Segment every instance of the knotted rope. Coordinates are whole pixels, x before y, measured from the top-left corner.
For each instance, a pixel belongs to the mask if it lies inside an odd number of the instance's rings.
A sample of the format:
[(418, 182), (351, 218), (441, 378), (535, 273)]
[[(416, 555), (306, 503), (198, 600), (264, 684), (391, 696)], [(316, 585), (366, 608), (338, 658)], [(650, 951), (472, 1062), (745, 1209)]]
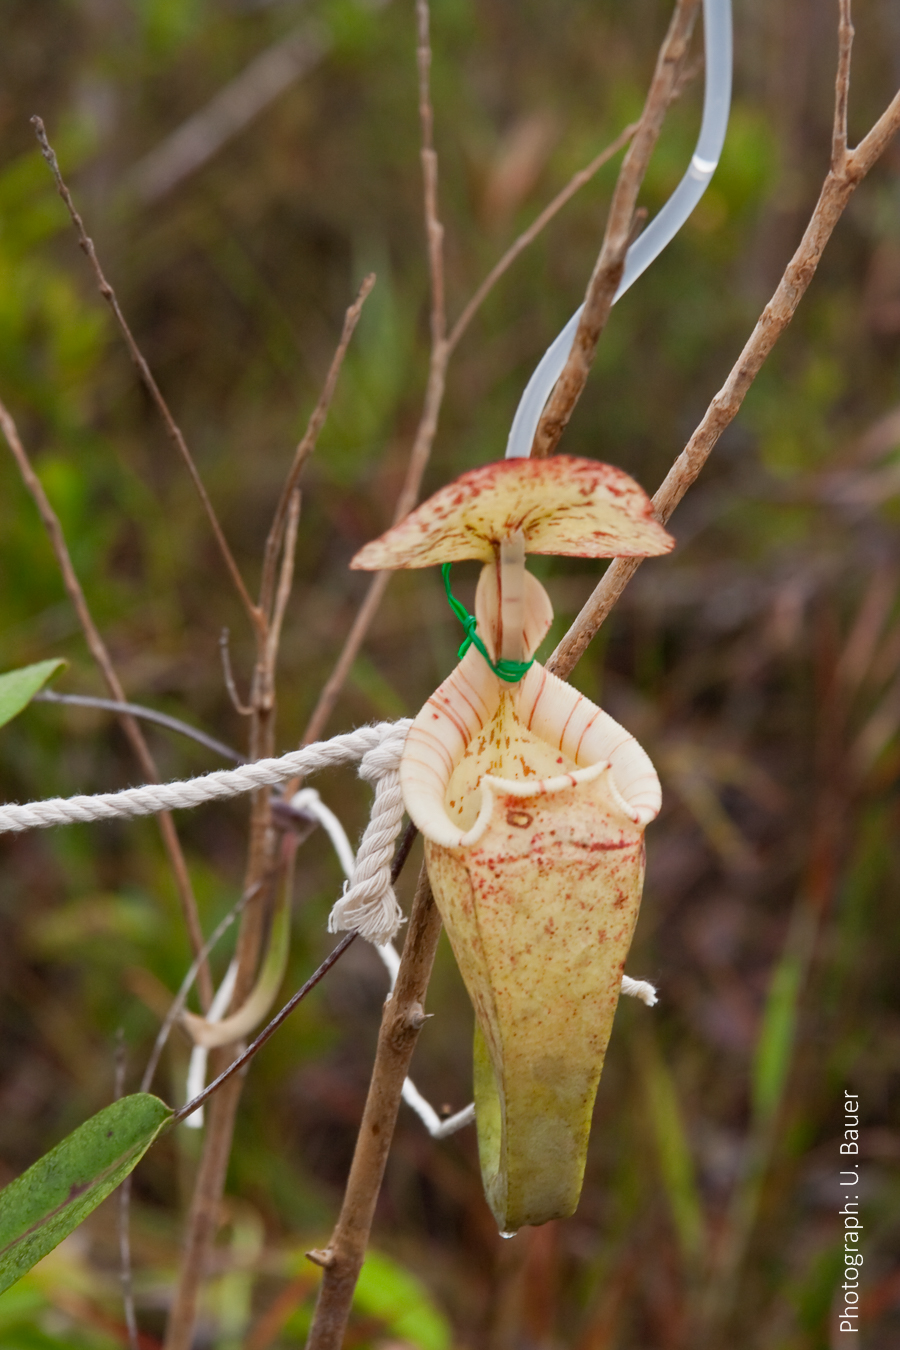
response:
[(354, 931), (379, 946), (392, 940), (404, 919), (391, 884), (390, 874), (396, 840), (399, 833), (404, 811), (399, 775), (399, 765), (409, 725), (405, 722), (396, 724), (396, 730), (363, 756), (359, 770), (362, 779), (375, 785), (375, 795), (369, 820), (357, 851), (355, 863), (349, 883), (345, 882), (343, 894), (333, 906), (328, 923), (329, 932)]

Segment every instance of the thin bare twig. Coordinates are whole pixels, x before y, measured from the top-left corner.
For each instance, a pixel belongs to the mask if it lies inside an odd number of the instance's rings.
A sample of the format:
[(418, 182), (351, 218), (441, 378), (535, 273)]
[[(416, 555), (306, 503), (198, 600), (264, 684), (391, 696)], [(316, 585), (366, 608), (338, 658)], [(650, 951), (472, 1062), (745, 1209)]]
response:
[[(200, 1094), (175, 1113), (172, 1123), (176, 1124), (188, 1117), (249, 1061), (344, 953), (358, 934), (351, 932), (345, 936), (295, 995), (285, 1004), (245, 1051), (240, 1055)], [(142, 1079), (141, 1091), (148, 1091), (162, 1047), (183, 1006), (196, 973), (197, 965), (196, 961), (187, 973), (158, 1035), (153, 1054)], [(390, 876), (391, 884), (395, 884), (405, 865), (417, 834), (417, 828), (410, 821), (398, 846), (391, 867)], [(206, 944), (205, 954), (209, 953), (233, 921), (250, 897), (245, 894), (219, 924)]]
[(437, 201), (438, 163), (433, 136), (434, 119), (430, 91), (430, 71), (432, 59), (430, 40), (430, 17), (428, 0), (416, 0), (417, 33), (418, 37), (417, 58), (419, 81), (419, 112), (421, 135), (421, 159), (423, 171), (424, 199), (428, 254), (431, 283), (431, 325), (432, 345), (436, 350), (443, 344), (446, 332), (446, 321), (443, 258), (443, 227), (439, 219)]
[(184, 437), (174, 418), (134, 337), (119, 305), (115, 292), (101, 268), (92, 239), (88, 236), (83, 222), (61, 173), (56, 156), (48, 140), (42, 119), (35, 115), (31, 120), (43, 156), (53, 175), (58, 192), (68, 211), (76, 231), (80, 247), (88, 259), (101, 295), (108, 305), (122, 334), (135, 367), (159, 413), (167, 433), (183, 459), (206, 514), (228, 572), (254, 628), (259, 628), (260, 615), (248, 592)]
[(295, 489), (290, 497), (284, 533), (281, 572), (273, 606), (267, 639), (267, 655), (274, 672), (286, 608), (292, 588), (300, 512), (301, 496), (299, 489)]
[[(216, 1093), (209, 1112), (201, 1156), (186, 1223), (183, 1250), (175, 1293), (166, 1328), (165, 1350), (191, 1350), (200, 1292), (210, 1248), (218, 1229), (220, 1208), (242, 1084), (241, 1077), (233, 1075), (222, 1080), (223, 1090)], [(251, 835), (250, 861), (246, 874), (242, 923), (238, 938), (236, 957), (238, 965), (231, 1010), (241, 1006), (249, 991), (257, 966), (262, 914), (267, 901), (283, 874), (285, 886), (290, 885), (290, 862), (285, 847), (278, 862), (266, 864), (267, 853), (254, 854)], [(211, 1072), (215, 1081), (229, 1064), (229, 1047), (223, 1047), (210, 1054)], [(257, 922), (248, 930), (246, 917), (251, 914)], [(247, 940), (248, 931), (256, 943), (252, 947)]]
[[(24, 483), (35, 504), (51, 545), (68, 596), (73, 606), (90, 651), (116, 704), (125, 705), (127, 700), (105, 643), (94, 621), (72, 562), (61, 524), (28, 457), (13, 418), (4, 404), (0, 400), (0, 426)], [(203, 947), (203, 936), (189, 874), (175, 826), (170, 813), (164, 812), (157, 815), (161, 835), (173, 874), (191, 946), (196, 955)], [(120, 723), (147, 780), (151, 782), (160, 781), (156, 765), (139, 725), (132, 713), (119, 711)], [(212, 983), (208, 965), (204, 962), (200, 970), (199, 988), (202, 1006), (206, 1011), (212, 999)]]
[(177, 1124), (186, 1119), (212, 1096), (235, 1074), (239, 1072), (268, 1040), (300, 1003), (338, 961), (358, 935), (352, 931), (342, 939), (314, 973), (279, 1011), (246, 1049), (221, 1073), (195, 1097), (174, 1114), (171, 1124)]
[(340, 1215), (327, 1250), (308, 1253), (311, 1259), (324, 1267), (324, 1275), (306, 1350), (340, 1350), (355, 1285), (363, 1260), (401, 1099), (402, 1085), (424, 1020), (423, 1005), (441, 929), (441, 921), (423, 865), (419, 879), (394, 992), (385, 1005), (371, 1081)]
[(231, 747), (202, 731), (174, 717), (143, 705), (83, 695), (61, 694), (45, 689), (34, 696), (31, 701), (88, 708), (115, 713), (119, 715), (126, 714), (141, 720), (148, 721), (189, 738), (217, 754), (235, 763), (245, 763), (245, 757)]
[(834, 110), (831, 166), (833, 171), (838, 171), (842, 167), (847, 151), (847, 128), (851, 58), (854, 33), (851, 16), (851, 0), (839, 0), (838, 59)]
[(453, 326), (447, 339), (447, 355), (452, 354), (475, 314), (497, 282), (526, 248), (533, 242), (559, 212), (597, 173), (607, 163), (629, 142), (637, 130), (639, 123), (631, 123), (601, 152), (584, 168), (576, 172), (565, 186), (518, 237), (486, 276), (467, 303)]
[[(191, 1350), (199, 1293), (206, 1265), (206, 1258), (219, 1227), (220, 1205), (231, 1148), (236, 1113), (243, 1079), (234, 1074), (213, 1097), (209, 1109), (203, 1148), (188, 1215), (177, 1286), (168, 1319), (164, 1344), (165, 1350)], [(227, 1064), (226, 1050), (211, 1053), (214, 1074)]]
[(161, 1025), (141, 1080), (140, 1092), (149, 1092), (163, 1050), (173, 1027), (180, 1018), (192, 986), (197, 977), (200, 961), (206, 959), (243, 910), (253, 895), (249, 892), (244, 892), (215, 928), (186, 973)]
[(245, 717), (252, 715), (253, 710), (251, 706), (243, 703), (238, 693), (232, 670), (230, 655), (230, 633), (228, 628), (224, 627), (220, 635), (219, 643), (222, 668), (225, 685), (232, 705), (238, 714)]
[[(433, 143), (433, 111), (431, 103), (429, 79), (431, 56), (429, 33), (429, 9), (427, 0), (416, 0), (417, 36), (417, 59), (419, 78), (419, 110), (425, 222), (431, 293), (430, 327), (431, 345), (428, 374), (422, 412), (394, 513), (394, 524), (406, 516), (416, 503), (435, 437), (445, 387), (449, 348), (446, 338), (446, 325), (443, 250), (444, 230), (438, 215), (437, 202), (438, 163)], [(390, 573), (375, 573), (332, 673), (321, 692), (303, 735), (302, 744), (309, 744), (324, 729), (386, 589)]]
[[(206, 961), (215, 946), (243, 909), (250, 897), (246, 891), (218, 924), (189, 968), (162, 1022), (141, 1080), (140, 1091), (149, 1093), (160, 1057), (173, 1027), (179, 1018), (196, 977), (201, 961)], [(138, 1332), (134, 1302), (130, 1236), (130, 1206), (132, 1178), (130, 1174), (120, 1188), (118, 1223), (119, 1228), (120, 1276), (130, 1350), (138, 1350)]]
[[(720, 436), (736, 416), (754, 379), (777, 341), (790, 322), (815, 273), (825, 247), (855, 189), (876, 162), (900, 127), (900, 92), (854, 151), (846, 152), (838, 169), (830, 169), (800, 244), (732, 370), (683, 451), (679, 455), (653, 499), (656, 517), (665, 524), (682, 498), (696, 480)], [(618, 558), (613, 561), (578, 616), (546, 664), (549, 670), (566, 679), (643, 560)], [(836, 104), (842, 99), (842, 73), (839, 69)]]
[(345, 641), (337, 662), (321, 691), (303, 734), (301, 744), (305, 746), (320, 738), (347, 678), (386, 589), (391, 573), (385, 571), (377, 573), (371, 578), (367, 592)]
[[(300, 500), (297, 484), (303, 465), (314, 448), (329, 407), (347, 348), (375, 278), (368, 275), (345, 317), (342, 334), (321, 393), (289, 469), (264, 549), (254, 671), (251, 685), (249, 754), (251, 759), (273, 754), (275, 718), (275, 676), (282, 623), (292, 583)], [(166, 1332), (166, 1350), (187, 1350), (192, 1342), (200, 1289), (210, 1245), (214, 1239), (241, 1087), (240, 1076), (226, 1074), (210, 1111), (199, 1170), (188, 1218), (178, 1285)], [(244, 912), (237, 944), (237, 970), (231, 1012), (240, 1008), (251, 990), (265, 939), (266, 922), (272, 897), (280, 885), (290, 890), (298, 838), (284, 836), (280, 842), (273, 821), (269, 791), (264, 789), (253, 795), (245, 889), (254, 892), (254, 901)], [(224, 1050), (213, 1057), (214, 1070), (227, 1067)], [(276, 582), (279, 552), (281, 556), (280, 579)]]
[(317, 25), (307, 24), (289, 33), (257, 55), (204, 106), (185, 121), (131, 168), (125, 185), (147, 204), (156, 202), (208, 162), (226, 144), (293, 84), (318, 66), (334, 44), (331, 36)]
[[(588, 165), (578, 172), (509, 248), (480, 285), (455, 322), (447, 338), (433, 346), (422, 414), (410, 455), (409, 465), (393, 518), (395, 524), (415, 506), (435, 435), (444, 392), (449, 359), (478, 310), (496, 283), (566, 204), (632, 137), (640, 124), (635, 123), (624, 128), (617, 138)], [(322, 734), (382, 599), (391, 573), (377, 573), (373, 577), (332, 673), (321, 692), (304, 733), (303, 744), (310, 743)], [(442, 238), (442, 227), (433, 225), (430, 213), (436, 209), (436, 190), (430, 185), (436, 182), (436, 160), (422, 158), (426, 171), (426, 221), (433, 278), (435, 265), (431, 255), (432, 241)], [(431, 135), (430, 103), (426, 97), (424, 104), (423, 128)], [(678, 95), (683, 82), (677, 82), (670, 92), (670, 100)], [(420, 57), (420, 78), (430, 63)], [(432, 314), (432, 333), (443, 326)], [(437, 275), (443, 297), (443, 281), (441, 270)]]
[(314, 450), (331, 404), (342, 365), (365, 302), (375, 284), (375, 273), (365, 276), (355, 301), (346, 311), (341, 336), (333, 357), (322, 389), (303, 436), (296, 448), (291, 466), (284, 482), (266, 543), (260, 592), (260, 609), (268, 617), (272, 603), (278, 555), (281, 546), (290, 500), (298, 484), (300, 474), (307, 460)]
[(584, 307), (569, 357), (543, 412), (535, 436), (531, 454), (539, 458), (553, 453), (586, 383), (598, 341), (608, 319), (625, 264), (638, 193), (669, 106), (676, 89), (701, 0), (679, 0), (661, 48), (641, 118), (625, 158), (614, 191), (601, 250), (587, 290)]

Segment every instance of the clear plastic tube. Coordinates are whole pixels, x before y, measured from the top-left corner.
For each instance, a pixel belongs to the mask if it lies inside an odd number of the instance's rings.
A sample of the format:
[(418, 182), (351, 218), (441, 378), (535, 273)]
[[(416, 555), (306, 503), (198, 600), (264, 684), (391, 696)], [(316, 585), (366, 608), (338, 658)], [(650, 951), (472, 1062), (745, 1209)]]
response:
[[(703, 0), (705, 67), (705, 89), (701, 128), (690, 166), (675, 191), (658, 214), (629, 248), (622, 278), (614, 299), (618, 300), (650, 265), (682, 227), (701, 198), (717, 166), (727, 130), (731, 98), (732, 68), (732, 29), (731, 0)], [(567, 360), (583, 309), (582, 305), (547, 350), (535, 370), (522, 396), (512, 423), (506, 450), (506, 458), (528, 457), (541, 414)]]

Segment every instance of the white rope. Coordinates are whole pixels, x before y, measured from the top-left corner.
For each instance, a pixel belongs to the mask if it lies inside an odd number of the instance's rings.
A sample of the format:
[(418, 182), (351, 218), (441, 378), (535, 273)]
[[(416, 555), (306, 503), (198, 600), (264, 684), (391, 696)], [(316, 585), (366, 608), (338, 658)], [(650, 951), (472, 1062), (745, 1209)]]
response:
[(388, 943), (396, 934), (404, 919), (391, 884), (391, 865), (404, 811), (399, 775), (399, 766), (406, 735), (405, 727), (401, 735), (387, 737), (376, 747), (365, 754), (360, 765), (359, 776), (376, 786), (370, 818), (360, 843), (353, 868), (341, 898), (334, 905), (329, 918), (328, 927), (330, 932), (355, 931), (378, 946)]
[(647, 1007), (654, 1007), (658, 1001), (657, 991), (654, 985), (647, 981), (637, 980), (623, 974), (621, 985), (621, 994), (637, 998), (644, 1002)]
[[(358, 863), (340, 820), (321, 799), (315, 789), (303, 789), (292, 799), (291, 806), (315, 817), (327, 832), (343, 869), (349, 881), (358, 873)], [(402, 1098), (416, 1113), (432, 1137), (445, 1138), (475, 1121), (474, 1102), (444, 1121), (407, 1076), (402, 1087)], [(389, 974), (389, 997), (393, 993), (400, 965), (400, 958), (392, 942), (372, 943)], [(373, 769), (373, 761), (369, 761), (368, 770)], [(359, 857), (363, 852), (364, 836)], [(361, 767), (360, 776), (365, 776)]]
[[(304, 788), (292, 798), (292, 806), (315, 816), (328, 832), (348, 879), (342, 896), (333, 907), (328, 926), (330, 931), (355, 931), (374, 944), (388, 970), (392, 992), (400, 960), (390, 941), (404, 920), (390, 881), (391, 862), (404, 811), (399, 779), (399, 762), (411, 722), (410, 718), (365, 727), (281, 756), (165, 785), (151, 784), (118, 792), (0, 806), (0, 833), (116, 818), (128, 818), (220, 800), (354, 760), (361, 760), (359, 776), (376, 785), (372, 812), (355, 858), (339, 819), (324, 803), (314, 789)], [(416, 1111), (433, 1137), (444, 1138), (475, 1119), (472, 1104), (443, 1122), (408, 1078), (403, 1085), (403, 1098)], [(637, 997), (652, 1007), (658, 999), (653, 985), (623, 976), (621, 993)], [(195, 1086), (206, 1078), (206, 1052), (195, 1046), (189, 1069), (189, 1082)], [(221, 1016), (230, 998), (229, 972), (206, 1019), (213, 1022)], [(203, 1123), (199, 1109), (188, 1122), (196, 1127)]]
[(57, 825), (141, 816), (168, 810), (192, 808), (209, 801), (229, 798), (266, 786), (271, 786), (330, 767), (362, 758), (386, 741), (393, 745), (402, 744), (411, 725), (411, 719), (402, 719), (396, 722), (376, 724), (273, 758), (259, 760), (232, 770), (217, 771), (194, 779), (161, 785), (151, 784), (114, 793), (51, 799), (25, 804), (5, 804), (0, 807), (0, 832), (15, 832)]

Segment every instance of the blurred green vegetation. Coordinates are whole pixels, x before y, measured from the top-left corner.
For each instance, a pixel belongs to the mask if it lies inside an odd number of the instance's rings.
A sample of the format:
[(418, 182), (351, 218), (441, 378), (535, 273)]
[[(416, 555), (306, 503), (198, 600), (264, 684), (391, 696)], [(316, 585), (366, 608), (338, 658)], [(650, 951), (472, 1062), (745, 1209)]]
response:
[[(900, 364), (900, 149), (895, 145), (850, 204), (799, 312), (673, 523), (677, 552), (645, 566), (572, 678), (641, 739), (661, 771), (666, 809), (648, 835), (649, 883), (628, 971), (660, 986), (659, 1008), (621, 1007), (599, 1096), (585, 1191), (576, 1217), (501, 1243), (481, 1195), (472, 1131), (435, 1145), (404, 1107), (347, 1345), (516, 1350), (520, 1347), (831, 1350), (840, 1267), (837, 1172), (844, 1088), (860, 1093), (864, 1347), (888, 1350), (900, 1333), (900, 1187), (897, 776), (900, 765)], [(32, 139), (28, 116), (40, 113), (127, 316), (182, 427), (252, 590), (279, 485), (328, 367), (346, 307), (367, 270), (378, 274), (304, 485), (296, 586), (288, 611), (279, 680), (279, 748), (295, 745), (366, 589), (348, 559), (389, 523), (419, 413), (427, 367), (428, 295), (419, 170), (413, 6), (406, 0), (6, 0), (0, 70), (0, 394), (18, 420), (128, 694), (240, 745), (243, 729), (222, 685), (217, 638), (227, 625), (238, 685), (245, 689), (253, 645), (189, 483), (135, 378)], [(836, 6), (736, 3), (736, 99), (726, 150), (710, 190), (682, 234), (615, 310), (562, 448), (622, 465), (652, 492), (729, 370), (796, 245), (828, 165)], [(166, 1001), (190, 960), (177, 900), (152, 820), (24, 835), (0, 842), (0, 1184), (113, 1098), (120, 1035), (128, 1090), (137, 1085)], [(451, 320), (516, 233), (638, 110), (670, 8), (658, 0), (433, 0), (433, 87)], [(271, 1346), (295, 1345), (307, 1326), (317, 1276), (302, 1252), (326, 1240), (350, 1161), (386, 985), (377, 957), (360, 942), (255, 1060), (246, 1088), (198, 1345), (231, 1350), (279, 1306)], [(515, 403), (535, 361), (578, 303), (595, 257), (616, 165), (606, 166), (496, 286), (455, 356), (425, 491), (502, 452)], [(5, 450), (0, 455), (0, 670), (64, 657), (60, 691), (103, 693), (34, 509)], [(0, 1302), (3, 1350), (124, 1345), (114, 1203), (110, 1203)], [(329, 728), (415, 711), (453, 664), (459, 636), (435, 575), (396, 576)], [(17, 800), (122, 787), (140, 776), (122, 736), (105, 713), (40, 704), (0, 729), (0, 794)], [(148, 155), (271, 45), (314, 24), (322, 59), (168, 193), (141, 198)], [(138, 1312), (150, 1346), (161, 1335), (200, 1138), (182, 1128), (153, 1148), (135, 1175), (134, 1244)], [(470, 1098), (471, 1010), (443, 943), (413, 1074), (431, 1101), (459, 1108)], [(233, 802), (178, 818), (207, 932), (240, 893), (246, 805)], [(900, 66), (900, 26), (889, 0), (859, 0), (850, 132), (861, 135), (893, 95)], [(342, 876), (321, 832), (301, 849), (288, 992), (330, 947), (323, 923)], [(699, 122), (700, 75), (672, 109), (641, 198), (652, 215), (684, 172)], [(540, 560), (557, 611), (549, 651), (597, 580), (593, 563)], [(316, 781), (353, 836), (365, 821), (368, 792), (346, 771)], [(148, 729), (165, 777), (216, 767), (202, 748)], [(173, 1041), (154, 1086), (170, 1103), (182, 1101), (188, 1050)], [(459, 596), (470, 604), (475, 569), (459, 568)], [(214, 975), (225, 973), (233, 938), (214, 954)], [(407, 901), (418, 852), (400, 888)]]

